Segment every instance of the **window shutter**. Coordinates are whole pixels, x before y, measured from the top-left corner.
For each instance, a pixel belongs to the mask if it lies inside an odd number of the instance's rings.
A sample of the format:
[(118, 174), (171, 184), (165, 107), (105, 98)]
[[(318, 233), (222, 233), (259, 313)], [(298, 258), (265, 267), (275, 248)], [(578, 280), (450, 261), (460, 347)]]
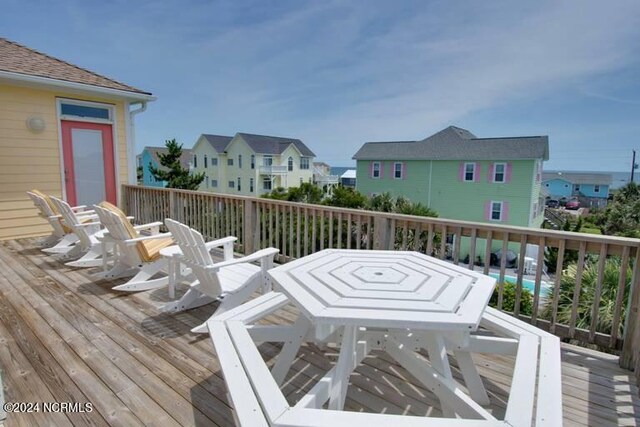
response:
[(373, 178), (373, 167), (374, 163), (375, 162), (371, 161), (369, 167), (369, 174), (370, 178)]
[(464, 181), (465, 171), (465, 164), (466, 163), (462, 162), (459, 165), (458, 181)]
[(491, 220), (491, 201), (487, 201), (486, 203), (485, 201), (485, 213), (484, 217), (487, 221)]
[(506, 168), (505, 179), (505, 183), (509, 183), (511, 181), (512, 171), (512, 165), (511, 163), (507, 163)]
[(507, 222), (509, 218), (509, 203), (506, 201), (504, 201), (502, 205), (502, 222)]
[(406, 162), (403, 162), (402, 165), (402, 178), (403, 180), (407, 178), (406, 175), (407, 166), (406, 168)]
[(487, 180), (489, 183), (493, 183), (494, 181), (494, 163), (489, 163), (489, 166)]
[(480, 182), (481, 164), (478, 162), (476, 162), (475, 165), (475, 169), (474, 174), (475, 172), (474, 181), (476, 182)]

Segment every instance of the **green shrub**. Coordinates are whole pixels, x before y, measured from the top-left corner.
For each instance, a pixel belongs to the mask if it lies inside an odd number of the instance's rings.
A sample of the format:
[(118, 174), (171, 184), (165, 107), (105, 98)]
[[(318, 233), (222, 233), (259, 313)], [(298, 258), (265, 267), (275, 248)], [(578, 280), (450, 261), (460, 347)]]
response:
[[(516, 285), (510, 282), (504, 282), (502, 311), (514, 312), (516, 293)], [(533, 295), (529, 290), (522, 288), (520, 303), (520, 314), (527, 315), (531, 315), (533, 306)], [(498, 282), (488, 305), (492, 307), (497, 307), (500, 284)]]

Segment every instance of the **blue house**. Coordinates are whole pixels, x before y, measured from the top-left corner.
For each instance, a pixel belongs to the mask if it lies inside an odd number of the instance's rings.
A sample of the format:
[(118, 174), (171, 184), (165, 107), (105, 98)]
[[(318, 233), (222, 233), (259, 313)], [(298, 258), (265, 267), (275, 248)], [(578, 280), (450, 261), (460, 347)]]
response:
[(582, 206), (595, 207), (605, 206), (609, 195), (609, 191), (612, 181), (612, 174), (604, 173), (553, 171), (547, 171), (543, 173), (542, 182), (544, 188), (551, 199), (565, 200), (576, 198), (580, 201)]
[[(145, 147), (140, 155), (140, 162), (143, 169), (143, 174), (142, 185), (147, 186), (164, 188), (168, 184), (164, 181), (156, 181), (149, 168), (150, 165), (156, 168), (160, 167), (161, 170), (168, 170), (167, 168), (160, 166), (160, 161), (159, 154), (168, 154), (168, 149), (164, 147)], [(182, 152), (181, 162), (184, 168), (189, 168), (191, 165), (192, 154), (190, 149), (183, 149)]]

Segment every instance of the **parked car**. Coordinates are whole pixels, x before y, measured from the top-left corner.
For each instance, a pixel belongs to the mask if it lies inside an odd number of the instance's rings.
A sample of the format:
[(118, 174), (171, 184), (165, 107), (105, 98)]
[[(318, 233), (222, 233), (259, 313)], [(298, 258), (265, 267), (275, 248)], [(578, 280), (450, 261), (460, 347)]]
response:
[(574, 199), (568, 201), (565, 206), (565, 209), (572, 210), (576, 210), (580, 208), (580, 203), (578, 200)]
[(554, 199), (551, 199), (546, 201), (546, 206), (550, 208), (558, 208), (560, 207), (560, 203), (558, 200)]

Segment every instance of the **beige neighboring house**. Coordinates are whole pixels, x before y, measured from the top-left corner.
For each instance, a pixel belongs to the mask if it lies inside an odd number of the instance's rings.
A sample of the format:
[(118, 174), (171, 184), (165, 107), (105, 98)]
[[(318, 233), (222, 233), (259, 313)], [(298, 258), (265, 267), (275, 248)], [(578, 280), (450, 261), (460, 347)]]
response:
[(134, 137), (134, 116), (146, 109), (147, 102), (155, 99), (150, 93), (122, 83), (0, 37), (0, 240), (46, 234), (51, 228), (39, 215), (25, 192), (35, 188), (47, 193), (65, 199), (72, 205), (89, 205), (105, 200), (116, 203), (120, 200), (120, 186), (125, 183), (136, 184), (136, 161)]
[(194, 172), (205, 172), (205, 181), (200, 185), (200, 190), (222, 193), (259, 196), (278, 187), (297, 187), (304, 182), (313, 182), (313, 161), (315, 154), (299, 139), (249, 134), (245, 133), (237, 133), (234, 137), (202, 134), (192, 149)]

